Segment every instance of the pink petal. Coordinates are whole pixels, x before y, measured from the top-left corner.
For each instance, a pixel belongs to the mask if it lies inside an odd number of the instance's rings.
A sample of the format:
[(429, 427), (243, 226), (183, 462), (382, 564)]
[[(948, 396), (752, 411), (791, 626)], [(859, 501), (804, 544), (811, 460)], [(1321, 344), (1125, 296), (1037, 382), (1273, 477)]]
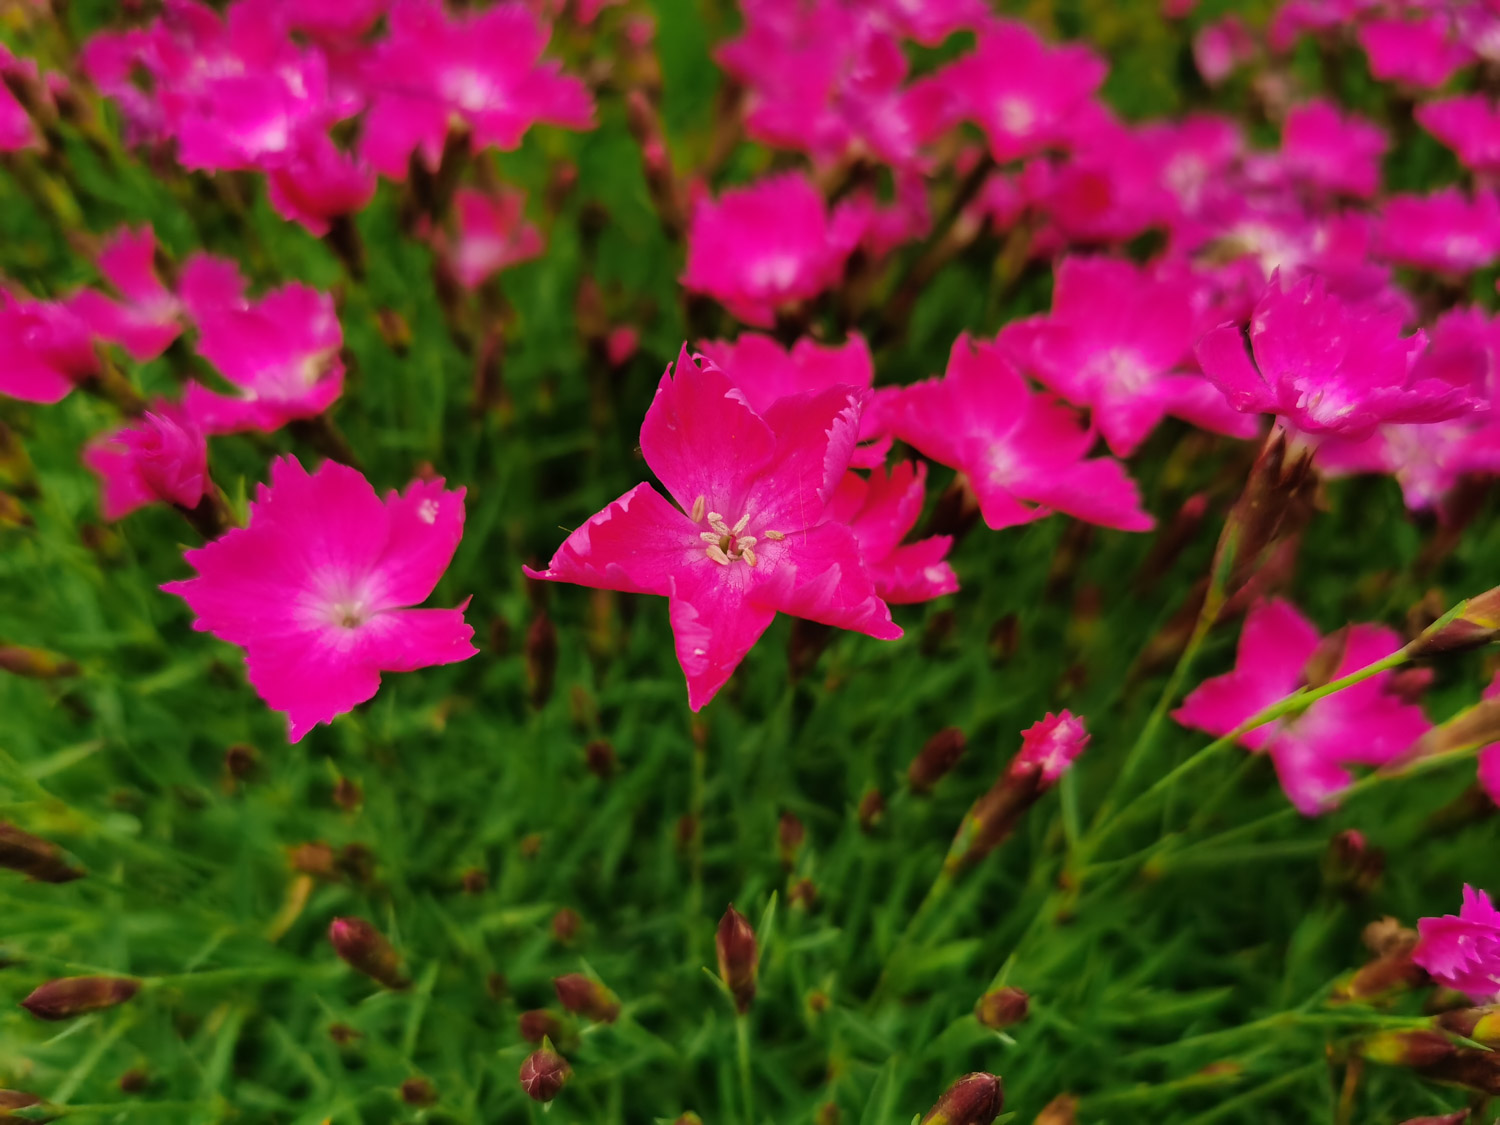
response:
[(785, 541), (785, 552), (775, 567), (748, 593), (750, 603), (836, 627), (858, 631), (883, 640), (898, 639), (903, 631), (893, 623), (888, 607), (875, 593), (873, 582), (861, 564), (858, 542), (846, 526), (829, 523), (790, 534)]
[(687, 682), (690, 708), (696, 712), (711, 700), (774, 619), (774, 610), (752, 605), (745, 599), (744, 587), (711, 575), (705, 580), (680, 583), (673, 579), (669, 610), (677, 656)]
[(523, 568), (529, 577), (639, 594), (670, 595), (674, 577), (706, 561), (698, 527), (647, 483), (630, 490), (569, 535), (544, 571)]

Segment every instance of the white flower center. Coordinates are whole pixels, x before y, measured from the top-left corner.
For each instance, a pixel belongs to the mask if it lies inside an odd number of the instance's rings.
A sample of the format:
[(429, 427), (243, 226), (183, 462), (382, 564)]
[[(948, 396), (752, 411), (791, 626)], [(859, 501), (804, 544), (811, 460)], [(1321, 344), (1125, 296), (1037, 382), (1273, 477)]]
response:
[[(705, 555), (718, 565), (727, 566), (741, 561), (753, 569), (759, 560), (754, 549), (760, 537), (744, 534), (751, 519), (749, 513), (743, 514), (731, 527), (720, 512), (706, 512), (706, 497), (700, 496), (695, 501), (689, 518), (696, 524), (707, 523), (708, 530), (699, 533)], [(763, 537), (774, 542), (784, 539), (784, 535), (778, 531), (766, 530)]]

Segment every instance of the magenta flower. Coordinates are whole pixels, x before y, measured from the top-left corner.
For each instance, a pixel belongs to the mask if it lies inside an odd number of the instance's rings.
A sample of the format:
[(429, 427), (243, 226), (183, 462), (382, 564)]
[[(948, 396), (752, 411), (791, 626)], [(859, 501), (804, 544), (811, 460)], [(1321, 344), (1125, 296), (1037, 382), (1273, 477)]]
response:
[(1482, 420), (1458, 419), (1435, 423), (1381, 426), (1370, 436), (1356, 443), (1334, 439), (1319, 443), (1315, 456), (1316, 463), (1327, 478), (1363, 473), (1381, 473), (1393, 476), (1401, 487), (1405, 503), (1413, 512), (1437, 508), (1462, 477), (1475, 473), (1500, 473), (1500, 430), (1486, 415)]
[(203, 497), (208, 486), (207, 442), (200, 428), (179, 405), (159, 401), (138, 420), (96, 438), (83, 450), (82, 461), (98, 477), (101, 488), (101, 511), (106, 520), (117, 520), (147, 504), (162, 502), (192, 510)]
[(1469, 198), (1459, 189), (1449, 187), (1424, 196), (1396, 195), (1385, 201), (1380, 218), (1379, 239), (1381, 254), (1390, 261), (1442, 273), (1465, 274), (1488, 267), (1500, 259), (1500, 197), (1484, 190)]
[(1362, 15), (1376, 7), (1381, 0), (1286, 0), (1277, 9), (1269, 31), (1269, 42), (1276, 51), (1283, 52), (1291, 48), (1305, 33), (1312, 32), (1322, 34), (1335, 32), (1356, 24)]
[(339, 355), (343, 337), (331, 296), (293, 282), (252, 303), (242, 298), (231, 303), (190, 309), (199, 329), (197, 349), (239, 393), (233, 396), (216, 393), (195, 382), (188, 385), (186, 396), (187, 409), (209, 435), (252, 430), (271, 432), (294, 420), (320, 415), (341, 395), (345, 370)]
[(464, 288), (474, 288), (496, 272), (540, 255), (544, 247), (541, 232), (524, 218), (525, 193), (517, 189), (503, 189), (493, 196), (473, 189), (460, 188), (454, 200), (458, 218), (458, 237), (449, 254), (451, 269)]
[(1022, 748), (1009, 766), (1010, 773), (1039, 772), (1043, 788), (1051, 788), (1068, 770), (1090, 741), (1083, 719), (1063, 709), (1055, 715), (1050, 712), (1022, 733)]
[(901, 636), (865, 567), (863, 550), (848, 526), (824, 519), (827, 507), (846, 470), (858, 431), (862, 391), (847, 386), (780, 400), (760, 415), (724, 373), (707, 361), (695, 362), (684, 347), (675, 366), (665, 373), (641, 429), (641, 454), (678, 505), (674, 506), (648, 484), (639, 484), (572, 533), (543, 572), (526, 570), (530, 577), (668, 598), (677, 654), (687, 680), (690, 706), (696, 711), (712, 699), (779, 611), (888, 640)]
[(247, 526), (184, 555), (198, 576), (161, 587), (184, 598), (197, 617), (194, 628), (244, 648), (249, 681), (269, 707), (287, 714), (290, 740), (297, 743), (316, 723), (328, 721), (376, 695), (382, 674), (462, 661), (476, 654), (461, 606), (455, 609), (411, 609), (430, 596), (462, 537), (464, 489), (445, 491), (441, 480), (414, 482), (402, 496), (392, 490), (383, 500), (359, 472), (329, 461), (310, 476), (295, 458), (284, 456), (271, 464), (271, 486), (259, 485)]
[(1200, 74), (1208, 85), (1217, 86), (1241, 66), (1253, 61), (1257, 50), (1256, 41), (1240, 18), (1231, 14), (1200, 28), (1193, 38), (1192, 49), (1195, 63)]
[(873, 17), (885, 23), (902, 36), (928, 46), (937, 46), (950, 35), (961, 30), (978, 30), (993, 17), (986, 0), (875, 0), (871, 5)]
[[(0, 152), (15, 152), (37, 147), (40, 141), (35, 129), (24, 107), (7, 86), (0, 81)], [(15, 75), (25, 78), (36, 78), (36, 65), (29, 60), (16, 59), (4, 45), (0, 43), (0, 77)]]
[(1240, 411), (1276, 413), (1300, 430), (1312, 434), (1336, 433), (1351, 439), (1367, 436), (1381, 422), (1434, 422), (1459, 416), (1474, 406), (1470, 393), (1438, 378), (1413, 376), (1413, 365), (1427, 345), (1424, 333), (1403, 337), (1401, 314), (1353, 307), (1330, 293), (1322, 278), (1310, 274), (1288, 285), (1276, 274), (1257, 304), (1248, 334), (1253, 360), (1239, 325), (1225, 323), (1204, 336), (1196, 350), (1204, 372)]
[(1315, 100), (1295, 107), (1288, 112), (1283, 130), (1282, 163), (1297, 180), (1326, 191), (1366, 199), (1374, 195), (1381, 178), (1380, 160), (1390, 144), (1384, 130), (1354, 113), (1344, 113), (1330, 101)]
[(1378, 80), (1395, 82), (1422, 89), (1434, 89), (1441, 86), (1457, 71), (1475, 61), (1474, 53), (1458, 39), (1446, 13), (1434, 12), (1415, 18), (1374, 18), (1361, 23), (1355, 34), (1367, 57), (1372, 75)]
[[(1309, 817), (1327, 810), (1353, 779), (1349, 764), (1382, 766), (1400, 757), (1430, 726), (1420, 708), (1394, 693), (1391, 672), (1382, 672), (1353, 686), (1315, 701), (1303, 713), (1259, 727), (1237, 740), (1248, 749), (1269, 754), (1290, 802)], [(1220, 737), (1228, 734), (1241, 723), (1305, 685), (1306, 668), (1325, 644), (1314, 625), (1285, 600), (1259, 601), (1247, 614), (1233, 671), (1206, 681), (1190, 694), (1173, 716), (1179, 723)], [(1344, 676), (1395, 652), (1403, 643), (1395, 631), (1379, 625), (1364, 624), (1349, 626), (1332, 679)]]
[(336, 43), (357, 41), (389, 7), (390, 0), (269, 0), (269, 5), (278, 8), (278, 13), (290, 29), (305, 32), (321, 41)]
[(1465, 884), (1461, 909), (1458, 915), (1423, 918), (1418, 921), (1419, 940), (1412, 954), (1412, 960), (1427, 971), (1440, 985), (1464, 993), (1476, 1004), (1492, 1004), (1500, 995), (1500, 916), (1487, 893)]
[(1464, 166), (1477, 173), (1492, 174), (1500, 170), (1500, 107), (1486, 95), (1475, 93), (1455, 96), (1418, 105), (1414, 111), (1415, 118), (1426, 130), (1456, 154)]
[(1000, 338), (1038, 379), (1073, 404), (1091, 407), (1091, 417), (1117, 457), (1129, 456), (1168, 413), (1210, 430), (1239, 437), (1254, 437), (1259, 424), (1232, 408), (1221, 391), (1189, 367), (1196, 332), (1194, 282), (1188, 273), (1149, 272), (1123, 259), (1069, 257), (1057, 266), (1051, 316), (1011, 323)]
[(282, 218), (298, 223), (316, 237), (327, 235), (332, 219), (359, 211), (373, 198), (377, 185), (376, 174), (358, 155), (340, 150), (326, 134), (318, 133), (312, 135), (268, 170), (268, 195), (273, 208)]
[(954, 343), (944, 378), (922, 381), (900, 391), (891, 414), (896, 435), (932, 459), (966, 474), (986, 523), (992, 530), (1026, 523), (1060, 511), (1091, 523), (1127, 530), (1148, 531), (1155, 523), (1141, 508), (1138, 489), (1119, 462), (1109, 457), (1086, 459), (1097, 437), (1071, 410), (1046, 395), (1031, 392), (1005, 352), (995, 343), (976, 344), (963, 334)]
[(97, 374), (100, 366), (87, 325), (68, 303), (48, 302), (19, 298), (0, 288), (0, 394), (32, 403), (53, 404), (67, 396), (80, 381)]
[[(825, 391), (840, 386), (869, 389), (874, 383), (873, 359), (863, 337), (855, 333), (841, 346), (822, 345), (802, 337), (787, 351), (771, 337), (756, 333), (744, 333), (735, 341), (703, 341), (700, 352), (719, 368), (743, 394), (752, 409), (763, 415), (780, 399), (805, 393)], [(868, 469), (882, 463), (894, 439), (881, 424), (882, 416), (867, 408), (862, 412), (859, 435), (861, 444), (851, 454), (851, 466)]]
[(840, 281), (848, 257), (863, 236), (868, 212), (852, 203), (841, 204), (830, 214), (821, 196), (805, 175), (790, 172), (768, 177), (746, 187), (726, 191), (717, 199), (701, 198), (692, 214), (686, 268), (681, 280), (688, 289), (713, 296), (744, 322), (765, 328), (773, 324), (778, 307), (817, 296)]
[(133, 358), (143, 361), (158, 357), (180, 333), (181, 304), (157, 276), (155, 265), (156, 245), (153, 230), (148, 226), (135, 231), (122, 227), (104, 243), (97, 266), (123, 300), (117, 301), (93, 290), (82, 290), (69, 299), (70, 306), (85, 322), (94, 335), (122, 346)]
[(828, 518), (847, 524), (858, 540), (861, 556), (875, 585), (876, 593), (889, 604), (909, 604), (927, 601), (958, 590), (958, 578), (945, 560), (952, 545), (951, 536), (935, 536), (903, 544), (920, 516), (925, 495), (926, 465), (903, 461), (889, 475), (882, 466), (876, 466), (867, 479), (854, 471), (845, 474), (829, 504)]
[(976, 48), (911, 88), (919, 135), (925, 140), (940, 134), (961, 120), (972, 121), (986, 132), (995, 161), (1006, 162), (1066, 143), (1070, 137), (1076, 115), (1089, 104), (1104, 78), (1108, 66), (1090, 49), (1081, 45), (1047, 46), (1026, 24), (999, 19), (988, 22), (979, 33)]
[(541, 58), (551, 32), (520, 0), (507, 0), (486, 10), (448, 16), (439, 0), (392, 0), (388, 35), (372, 49), (365, 74), (371, 101), (362, 134), (363, 155), (382, 175), (404, 180), (411, 154), (418, 151), (429, 168), (436, 168), (453, 119), (468, 126), (474, 151), (489, 147), (514, 150), (531, 126), (540, 122), (576, 129), (593, 127), (594, 100), (582, 80), (561, 73), (559, 63)]

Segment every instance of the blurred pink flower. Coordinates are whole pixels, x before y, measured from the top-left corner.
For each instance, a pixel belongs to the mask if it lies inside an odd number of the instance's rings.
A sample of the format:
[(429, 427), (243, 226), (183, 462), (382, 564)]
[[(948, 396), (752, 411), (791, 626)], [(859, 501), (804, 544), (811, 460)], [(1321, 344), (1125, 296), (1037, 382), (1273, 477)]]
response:
[(618, 368), (622, 367), (632, 359), (639, 349), (640, 339), (639, 331), (631, 325), (619, 325), (612, 328), (606, 336), (605, 349), (607, 359), (611, 366)]
[(1488, 1004), (1500, 997), (1500, 915), (1486, 892), (1465, 885), (1460, 914), (1423, 918), (1418, 921), (1419, 940), (1412, 954), (1412, 960), (1427, 971), (1439, 985), (1464, 993), (1476, 1004)]
[(268, 6), (275, 7), (289, 29), (305, 32), (322, 41), (335, 42), (357, 40), (369, 30), (390, 5), (390, 0), (260, 0)]
[(69, 299), (70, 306), (85, 322), (94, 335), (122, 346), (133, 358), (143, 361), (157, 357), (180, 334), (182, 309), (178, 300), (157, 276), (155, 262), (156, 242), (151, 226), (138, 229), (120, 228), (103, 243), (97, 266), (123, 300), (118, 301), (92, 290), (84, 289)]
[(207, 447), (206, 438), (188, 413), (176, 404), (158, 400), (141, 418), (96, 438), (83, 450), (82, 462), (97, 475), (101, 488), (101, 513), (107, 520), (117, 520), (147, 504), (163, 502), (192, 510), (200, 501), (208, 486)]
[(883, 466), (876, 466), (867, 478), (851, 471), (845, 474), (829, 504), (828, 519), (847, 524), (858, 541), (862, 559), (874, 583), (877, 595), (890, 604), (909, 604), (927, 601), (958, 590), (958, 578), (945, 560), (952, 545), (951, 536), (935, 536), (903, 544), (919, 518), (925, 496), (926, 464), (902, 461), (888, 474)]
[(515, 149), (533, 124), (544, 123), (575, 129), (593, 127), (594, 101), (583, 80), (562, 73), (559, 63), (541, 58), (551, 32), (522, 2), (508, 0), (485, 10), (449, 16), (439, 0), (393, 0), (388, 19), (388, 33), (371, 51), (365, 73), (371, 102), (362, 133), (363, 156), (381, 173), (393, 179), (404, 179), (411, 154), (418, 151), (429, 168), (437, 168), (452, 121), (462, 122), (470, 131), (472, 148)]
[(1055, 714), (1048, 712), (1044, 717), (1022, 733), (1022, 748), (1010, 764), (1009, 771), (1012, 775), (1035, 772), (1039, 773), (1043, 788), (1049, 788), (1057, 783), (1087, 746), (1091, 737), (1087, 731), (1083, 719), (1065, 709)]
[(1149, 271), (1126, 260), (1097, 257), (1067, 257), (1057, 266), (1051, 315), (1013, 322), (999, 336), (1026, 370), (1071, 403), (1090, 408), (1092, 419), (1117, 457), (1129, 456), (1168, 413), (1212, 431), (1239, 437), (1254, 437), (1259, 427), (1256, 420), (1236, 411), (1218, 388), (1192, 369), (1192, 345), (1196, 341), (1194, 279), (1184, 271)]
[(1269, 30), (1269, 43), (1278, 53), (1288, 50), (1307, 32), (1336, 32), (1346, 27), (1355, 25), (1363, 14), (1375, 9), (1383, 0), (1286, 0), (1276, 11)]
[(1254, 61), (1257, 49), (1256, 40), (1239, 17), (1232, 14), (1201, 27), (1193, 38), (1192, 49), (1197, 68), (1206, 83), (1216, 87), (1240, 67)]
[(820, 194), (803, 174), (789, 172), (767, 177), (749, 186), (726, 191), (717, 199), (701, 198), (693, 211), (688, 238), (687, 264), (681, 282), (688, 289), (715, 297), (743, 322), (769, 328), (779, 307), (817, 296), (840, 281), (848, 257), (863, 236), (869, 212), (851, 201), (835, 207), (831, 215)]
[(1418, 105), (1414, 111), (1416, 119), (1426, 130), (1458, 155), (1461, 162), (1472, 171), (1489, 174), (1500, 171), (1500, 107), (1487, 95), (1477, 93), (1454, 96)]
[(847, 386), (781, 399), (760, 415), (715, 365), (696, 362), (685, 349), (663, 377), (641, 430), (641, 452), (678, 506), (674, 506), (648, 484), (639, 484), (572, 533), (544, 571), (526, 570), (531, 577), (669, 598), (669, 614), (692, 708), (696, 711), (712, 699), (779, 611), (887, 640), (901, 636), (864, 565), (864, 551), (848, 526), (825, 519), (827, 507), (846, 470), (856, 437), (864, 392)]
[(332, 219), (359, 211), (373, 198), (377, 186), (375, 172), (356, 154), (340, 150), (327, 135), (319, 133), (311, 136), (268, 171), (268, 195), (273, 208), (280, 217), (300, 224), (317, 238), (327, 235)]
[[(874, 378), (873, 360), (864, 338), (855, 333), (842, 345), (821, 345), (808, 338), (799, 339), (788, 351), (771, 337), (756, 333), (744, 333), (735, 341), (702, 341), (700, 352), (722, 371), (741, 392), (752, 409), (763, 415), (780, 399), (809, 392), (818, 392), (841, 386), (871, 389)], [(861, 443), (851, 453), (851, 465), (866, 469), (881, 463), (893, 440), (880, 426), (880, 419), (868, 407), (862, 414), (859, 433)]]
[[(1391, 672), (1383, 672), (1312, 703), (1302, 713), (1256, 728), (1237, 739), (1248, 750), (1269, 753), (1287, 797), (1298, 810), (1311, 817), (1327, 810), (1353, 781), (1349, 765), (1382, 766), (1400, 757), (1430, 726), (1420, 708), (1393, 692)], [(1188, 695), (1173, 717), (1183, 725), (1224, 737), (1241, 723), (1305, 685), (1307, 666), (1329, 641), (1287, 601), (1276, 599), (1256, 603), (1246, 616), (1233, 672), (1209, 679)], [(1355, 624), (1336, 642), (1341, 646), (1331, 679), (1341, 678), (1395, 652), (1403, 643), (1395, 631), (1380, 625)]]
[(1002, 348), (994, 343), (975, 343), (965, 334), (954, 342), (945, 377), (916, 383), (900, 391), (890, 413), (896, 435), (930, 458), (966, 474), (986, 523), (992, 530), (1027, 523), (1058, 511), (1104, 526), (1137, 531), (1149, 530), (1155, 522), (1141, 509), (1138, 489), (1119, 462), (1109, 457), (1085, 459), (1097, 436), (1069, 409), (1047, 396), (1031, 391)]
[(67, 302), (38, 301), (16, 296), (0, 287), (0, 394), (27, 402), (53, 404), (66, 397), (80, 381), (99, 373), (99, 363), (86, 323)]
[(902, 36), (916, 41), (926, 46), (936, 46), (950, 35), (961, 30), (977, 30), (993, 17), (986, 0), (874, 0), (870, 5), (876, 18), (882, 21)]
[(1106, 62), (1086, 46), (1075, 44), (1049, 47), (1025, 24), (996, 18), (980, 29), (976, 48), (911, 87), (919, 137), (927, 141), (962, 120), (972, 121), (986, 132), (994, 160), (1002, 163), (1064, 144), (1069, 139), (1076, 114), (1091, 102), (1107, 72)]
[[(38, 147), (40, 139), (25, 109), (6, 84), (0, 81), (0, 152), (12, 152)], [(37, 68), (31, 60), (19, 59), (0, 43), (0, 78), (11, 75), (34, 79), (37, 74)]]
[(1323, 190), (1365, 199), (1374, 195), (1381, 178), (1380, 159), (1390, 144), (1384, 130), (1352, 112), (1346, 113), (1329, 101), (1315, 100), (1294, 107), (1288, 112), (1283, 130), (1282, 163), (1297, 180)]
[(1394, 17), (1369, 19), (1359, 24), (1355, 34), (1367, 56), (1371, 72), (1377, 80), (1395, 82), (1422, 89), (1434, 89), (1441, 86), (1457, 71), (1475, 61), (1473, 51), (1459, 40), (1447, 12), (1435, 11), (1415, 18)]
[(544, 248), (541, 232), (524, 217), (525, 193), (519, 189), (505, 188), (492, 196), (471, 188), (459, 188), (453, 201), (457, 212), (458, 237), (450, 252), (450, 264), (461, 285), (472, 290), (496, 272), (540, 255)]
[(383, 500), (359, 472), (331, 461), (310, 475), (289, 455), (272, 462), (270, 486), (259, 485), (247, 525), (184, 555), (198, 575), (161, 587), (184, 598), (196, 616), (194, 628), (244, 648), (249, 681), (269, 707), (287, 714), (290, 740), (297, 743), (315, 724), (328, 721), (376, 695), (382, 674), (462, 661), (476, 654), (462, 609), (407, 609), (429, 597), (448, 565), (462, 536), (464, 490), (444, 491), (442, 479), (414, 482), (402, 496), (392, 490)]
[(345, 370), (339, 354), (343, 338), (331, 297), (296, 282), (279, 288), (254, 303), (244, 299), (190, 310), (200, 330), (196, 348), (239, 393), (235, 396), (219, 394), (194, 381), (187, 386), (186, 403), (191, 414), (209, 435), (252, 430), (272, 432), (291, 421), (320, 415), (341, 395)]
[(1368, 436), (1381, 422), (1434, 422), (1456, 417), (1473, 408), (1473, 395), (1440, 379), (1413, 376), (1413, 364), (1427, 346), (1424, 333), (1403, 337), (1401, 314), (1352, 306), (1330, 293), (1323, 279), (1312, 274), (1287, 283), (1279, 274), (1272, 278), (1255, 309), (1249, 330), (1249, 349), (1239, 324), (1224, 324), (1205, 335), (1196, 348), (1203, 371), (1240, 411), (1277, 414), (1299, 430), (1312, 434), (1336, 433), (1352, 439)]
[(1471, 197), (1454, 186), (1424, 195), (1394, 195), (1384, 202), (1379, 220), (1379, 253), (1393, 262), (1443, 273), (1464, 274), (1483, 269), (1500, 260), (1500, 196), (1484, 190)]

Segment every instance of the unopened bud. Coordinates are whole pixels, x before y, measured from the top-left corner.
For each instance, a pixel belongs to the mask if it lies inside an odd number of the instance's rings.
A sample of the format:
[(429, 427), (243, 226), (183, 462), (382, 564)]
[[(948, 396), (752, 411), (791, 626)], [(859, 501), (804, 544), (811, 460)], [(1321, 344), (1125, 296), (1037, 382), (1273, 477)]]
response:
[(1436, 1018), (1436, 1023), (1443, 1029), (1489, 1047), (1500, 1047), (1500, 1004), (1481, 1007), (1459, 1009), (1441, 1013)]
[(233, 744), (226, 749), (224, 760), (225, 771), (229, 778), (235, 781), (245, 781), (254, 771), (258, 763), (259, 755), (255, 747), (247, 744)]
[(882, 795), (877, 789), (870, 789), (865, 792), (860, 801), (858, 808), (858, 820), (861, 831), (867, 834), (872, 833), (882, 821), (886, 806)]
[(76, 662), (44, 649), (12, 645), (0, 645), (0, 671), (6, 671), (19, 676), (38, 679), (54, 679), (77, 675), (80, 670)]
[(485, 978), (485, 991), (490, 1000), (496, 1003), (502, 1002), (508, 997), (510, 989), (508, 979), (502, 972), (489, 972)]
[(32, 517), (15, 497), (5, 491), (0, 491), (0, 527), (20, 528), (34, 526), (34, 521)]
[(554, 687), (558, 650), (556, 629), (544, 610), (538, 609), (527, 630), (524, 648), (526, 674), (532, 703), (539, 708), (550, 698)]
[(376, 856), (368, 846), (357, 842), (353, 842), (344, 846), (339, 852), (338, 865), (341, 872), (354, 883), (367, 884), (374, 879), (376, 864)]
[(338, 877), (337, 858), (334, 849), (324, 841), (315, 841), (297, 845), (290, 849), (288, 859), (290, 867), (296, 872), (327, 880), (332, 880)]
[(1333, 889), (1356, 895), (1366, 894), (1373, 888), (1383, 874), (1385, 863), (1384, 849), (1370, 846), (1362, 832), (1351, 829), (1336, 834), (1331, 841), (1323, 862), (1323, 875), (1325, 883)]
[(1035, 1119), (1033, 1125), (1076, 1125), (1078, 1098), (1068, 1094), (1060, 1094), (1045, 1106)]
[(546, 1009), (533, 1009), (522, 1012), (517, 1020), (520, 1036), (528, 1042), (540, 1044), (546, 1040), (562, 1041), (571, 1038), (571, 1030), (562, 1018), (554, 1012)]
[[(0, 1121), (14, 1121), (45, 1122), (55, 1120), (55, 1116), (48, 1113), (48, 1104), (36, 1095), (23, 1091), (0, 1089)], [(23, 1115), (15, 1112), (21, 1110), (29, 1111)]]
[(81, 877), (86, 873), (65, 861), (59, 848), (50, 842), (25, 832), (6, 822), (0, 822), (0, 867), (27, 875), (32, 881), (50, 883), (65, 883)]
[(934, 1106), (921, 1120), (920, 1125), (991, 1125), (1003, 1108), (1003, 1091), (999, 1076), (977, 1071), (958, 1079), (947, 1089)]
[(357, 918), (337, 918), (330, 926), (329, 939), (339, 957), (352, 967), (388, 989), (404, 989), (410, 984), (402, 970), (401, 959), (391, 943), (370, 922)]
[(777, 834), (777, 852), (779, 860), (784, 869), (790, 870), (795, 866), (798, 854), (804, 842), (806, 833), (804, 824), (793, 814), (788, 812), (782, 814), (778, 823)]
[(1402, 760), (1416, 760), (1447, 752), (1480, 747), (1500, 740), (1500, 697), (1482, 700), (1441, 724), (1433, 727), (1420, 737), (1408, 752), (1402, 756)]
[(1408, 654), (1416, 656), (1462, 651), (1485, 646), (1500, 638), (1500, 586), (1463, 601), (1452, 614), (1446, 614), (1423, 631), (1421, 635), (1408, 646)]
[(140, 1067), (134, 1067), (122, 1073), (117, 1082), (118, 1089), (124, 1094), (137, 1094), (145, 1091), (150, 1084), (150, 1077), (147, 1071)]
[(821, 1104), (816, 1111), (814, 1119), (814, 1125), (839, 1125), (841, 1118), (841, 1112), (837, 1102), (829, 1101)]
[(49, 1021), (60, 1021), (125, 1003), (136, 995), (141, 986), (141, 981), (126, 977), (83, 976), (53, 980), (41, 985), (22, 1001), (21, 1005), (37, 1018)]
[(1419, 1069), (1431, 1066), (1453, 1056), (1459, 1050), (1444, 1034), (1434, 1031), (1390, 1031), (1377, 1033), (1366, 1038), (1358, 1044), (1358, 1054), (1367, 1060), (1388, 1065)]
[(420, 1077), (414, 1077), (406, 1080), (402, 1083), (399, 1092), (401, 1100), (406, 1104), (415, 1107), (423, 1108), (433, 1106), (438, 1100), (438, 1095), (434, 1086), (428, 1079)]
[(1007, 986), (992, 990), (984, 994), (976, 1004), (975, 1011), (976, 1019), (983, 1025), (997, 1031), (1006, 1029), (1026, 1019), (1029, 1011), (1029, 995), (1021, 989)]
[(609, 780), (616, 771), (618, 764), (616, 752), (611, 744), (604, 740), (595, 740), (588, 743), (585, 748), (585, 759), (587, 770), (602, 780)]
[(571, 1074), (571, 1069), (566, 1061), (554, 1051), (544, 1046), (528, 1056), (521, 1065), (519, 1075), (521, 1085), (526, 1094), (535, 1101), (543, 1103), (550, 1102), (564, 1086)]
[(335, 784), (332, 793), (332, 798), (335, 805), (345, 812), (351, 813), (357, 811), (363, 804), (363, 794), (362, 787), (356, 782), (346, 777), (341, 776)]
[(554, 978), (554, 985), (559, 1001), (566, 1010), (596, 1023), (612, 1023), (618, 1018), (621, 1008), (620, 1002), (613, 992), (601, 983), (580, 973), (573, 973)]
[(476, 867), (466, 869), (462, 874), (460, 881), (464, 893), (473, 896), (484, 893), (488, 887), (488, 876), (485, 871)]
[(746, 919), (731, 905), (720, 921), (716, 935), (716, 948), (720, 977), (734, 999), (736, 1010), (742, 1014), (748, 1010), (755, 996), (758, 965), (758, 945), (754, 931)]
[(576, 939), (582, 926), (582, 920), (577, 911), (571, 908), (565, 907), (558, 910), (553, 917), (551, 923), (551, 931), (555, 939), (564, 944), (569, 944)]
[(954, 767), (961, 757), (966, 747), (966, 740), (963, 731), (956, 727), (947, 727), (931, 736), (911, 763), (908, 770), (908, 782), (913, 791), (922, 794), (930, 792), (934, 785)]
[(349, 1048), (362, 1037), (363, 1033), (347, 1024), (336, 1022), (328, 1027), (328, 1035), (335, 1045), (341, 1048)]
[(789, 905), (793, 908), (811, 911), (816, 908), (818, 900), (818, 893), (816, 885), (810, 878), (804, 877), (795, 881), (790, 888), (788, 894)]
[(673, 1125), (703, 1125), (702, 1118), (695, 1112), (689, 1111), (682, 1114), (674, 1120)]

